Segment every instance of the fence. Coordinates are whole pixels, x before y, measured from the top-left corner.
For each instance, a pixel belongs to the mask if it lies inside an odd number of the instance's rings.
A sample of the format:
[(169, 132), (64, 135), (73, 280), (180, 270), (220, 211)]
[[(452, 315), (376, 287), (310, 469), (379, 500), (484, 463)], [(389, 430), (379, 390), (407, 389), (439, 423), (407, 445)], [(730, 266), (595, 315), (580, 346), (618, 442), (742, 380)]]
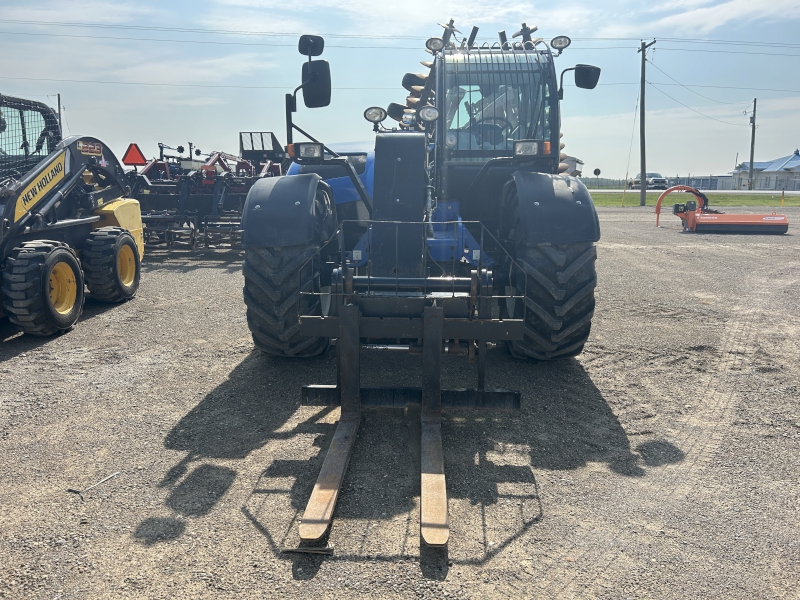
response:
[[(726, 175), (715, 176), (711, 175), (690, 175), (682, 176), (667, 177), (668, 187), (678, 185), (685, 185), (701, 190), (719, 191), (734, 190), (747, 190), (747, 181), (745, 177), (741, 183), (739, 179)], [(800, 191), (800, 176), (793, 177), (794, 173), (788, 173), (786, 177), (781, 179), (760, 177), (756, 179), (756, 191), (771, 190), (777, 192), (784, 191)], [(584, 175), (580, 178), (587, 188), (597, 190), (620, 190), (625, 187), (631, 190), (630, 180), (598, 177)]]

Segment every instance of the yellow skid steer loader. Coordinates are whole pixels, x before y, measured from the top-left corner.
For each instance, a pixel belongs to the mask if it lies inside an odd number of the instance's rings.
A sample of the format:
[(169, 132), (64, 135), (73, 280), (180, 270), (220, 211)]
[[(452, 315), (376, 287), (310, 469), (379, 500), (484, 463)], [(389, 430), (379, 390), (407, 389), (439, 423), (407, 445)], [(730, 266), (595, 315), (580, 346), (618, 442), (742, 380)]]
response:
[(123, 302), (134, 297), (138, 289), (144, 247), (139, 202), (127, 197), (131, 187), (118, 160), (102, 142), (92, 137), (75, 136), (62, 140), (57, 116), (51, 108), (39, 102), (0, 95), (0, 271), (2, 275), (0, 315), (4, 315), (28, 334), (46, 336), (69, 330), (82, 315), (85, 287), (95, 299), (108, 302)]

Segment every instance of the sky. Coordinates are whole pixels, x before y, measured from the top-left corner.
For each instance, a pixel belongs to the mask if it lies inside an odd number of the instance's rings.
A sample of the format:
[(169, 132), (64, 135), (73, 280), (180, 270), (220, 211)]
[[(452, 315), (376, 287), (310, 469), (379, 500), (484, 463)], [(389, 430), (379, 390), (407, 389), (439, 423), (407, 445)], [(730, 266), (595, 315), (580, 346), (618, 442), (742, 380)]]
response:
[(203, 151), (238, 152), (238, 131), (273, 131), (285, 143), (284, 94), (298, 86), (303, 58), (296, 50), (300, 33), (322, 34), (327, 39), (323, 58), (330, 62), (334, 89), (330, 107), (310, 110), (300, 106), (295, 122), (326, 143), (372, 140), (371, 126), (361, 117), (365, 107), (406, 100), (400, 82), (405, 72), (424, 72), (424, 40), (443, 31), (436, 24), (453, 18), (458, 29), (467, 34), (474, 24), (480, 28), (477, 42), (496, 41), (498, 31), (516, 32), (521, 22), (539, 27), (535, 35), (548, 39), (567, 34), (574, 41), (555, 62), (559, 71), (579, 63), (595, 64), (603, 70), (595, 91), (566, 86), (561, 110), (564, 151), (583, 160), (585, 176), (599, 168), (604, 177), (621, 178), (639, 173), (638, 106), (640, 67), (639, 41), (658, 40), (648, 51), (646, 98), (647, 170), (672, 175), (728, 173), (739, 162), (749, 160), (751, 101), (757, 99), (756, 162), (790, 155), (800, 144), (800, 4), (795, 0), (654, 0), (648, 3), (619, 0), (592, 3), (568, 0), (558, 2), (406, 0), (402, 5), (372, 0), (277, 2), (265, 0), (174, 0), (170, 1), (0, 0), (0, 93), (36, 99), (56, 106), (56, 94), (61, 94), (65, 133), (97, 136), (120, 157), (129, 143), (137, 142), (148, 157), (157, 155), (159, 141), (173, 147), (191, 142)]

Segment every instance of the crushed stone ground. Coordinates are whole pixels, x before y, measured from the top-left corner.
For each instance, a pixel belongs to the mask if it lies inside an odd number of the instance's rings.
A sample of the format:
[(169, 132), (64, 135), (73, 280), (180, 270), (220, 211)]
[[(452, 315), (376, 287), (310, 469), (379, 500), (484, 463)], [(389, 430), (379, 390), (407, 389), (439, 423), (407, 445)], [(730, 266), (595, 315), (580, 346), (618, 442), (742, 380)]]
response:
[[(338, 409), (299, 407), (301, 384), (335, 382), (335, 354), (305, 361), (274, 360), (254, 351), (245, 320), (240, 254), (224, 251), (149, 253), (139, 295), (131, 302), (113, 307), (87, 300), (85, 316), (74, 330), (51, 340), (23, 336), (5, 319), (0, 325), (0, 597), (11, 598), (626, 598), (796, 598), (800, 574), (800, 243), (797, 236), (800, 209), (789, 209), (789, 236), (682, 235), (678, 219), (666, 214), (657, 230), (651, 208), (599, 209), (603, 238), (598, 245), (597, 308), (591, 338), (578, 359), (545, 364), (520, 363), (498, 348), (488, 358), (487, 385), (521, 390), (524, 408), (517, 414), (452, 411), (445, 415), (443, 430), (451, 528), (449, 553), (419, 549), (419, 413), (399, 410), (366, 411), (329, 537), (333, 557), (281, 554), (280, 547), (297, 545), (297, 524), (334, 430)], [(419, 356), (364, 352), (364, 383), (412, 383), (419, 378)], [(445, 386), (472, 385), (476, 371), (461, 357), (445, 357)], [(118, 470), (120, 474), (80, 497), (66, 488), (83, 489)]]

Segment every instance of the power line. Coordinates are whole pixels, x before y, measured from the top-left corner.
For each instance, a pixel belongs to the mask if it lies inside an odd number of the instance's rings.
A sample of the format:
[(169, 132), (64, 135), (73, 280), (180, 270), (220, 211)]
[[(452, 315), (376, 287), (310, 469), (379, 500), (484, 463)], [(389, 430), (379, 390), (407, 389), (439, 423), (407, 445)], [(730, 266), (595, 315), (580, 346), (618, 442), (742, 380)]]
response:
[[(731, 105), (740, 105), (745, 104), (745, 102), (738, 102), (734, 103), (721, 101), (711, 98), (693, 90), (687, 86), (678, 81), (653, 63), (652, 61), (648, 61), (651, 65), (674, 82), (680, 86), (686, 89), (696, 95), (706, 99), (720, 104)], [(748, 104), (752, 101), (748, 101), (746, 102)]]
[[(42, 81), (68, 83), (104, 84), (115, 85), (132, 85), (162, 87), (189, 87), (212, 88), (251, 89), (278, 89), (283, 90), (290, 89), (292, 86), (257, 86), (235, 85), (195, 84), (189, 83), (185, 84), (121, 81), (84, 80), (74, 79), (41, 78), (19, 77), (12, 77), (0, 76), (0, 79), (32, 81)], [(335, 87), (331, 89), (338, 90), (399, 90), (399, 86), (392, 87)]]
[[(66, 34), (39, 33), (33, 32), (20, 32), (0, 31), (0, 35), (35, 36), (86, 39), (95, 39), (121, 41), (135, 41), (181, 43), (212, 45), (250, 46), (265, 47), (297, 47), (297, 43), (275, 43), (253, 42), (241, 42), (210, 40), (189, 40), (169, 38), (147, 38), (131, 37)], [(359, 46), (351, 45), (325, 44), (329, 48), (368, 49), (381, 49), (422, 51), (422, 47), (363, 45)], [(617, 46), (613, 47), (585, 47), (580, 49), (588, 50), (631, 49), (627, 46)]]
[[(122, 29), (148, 31), (159, 31), (221, 35), (238, 35), (280, 37), (299, 36), (301, 32), (282, 32), (193, 28), (114, 24), (102, 23), (39, 21), (12, 19), (0, 19), (0, 23), (43, 26), (97, 28), (106, 29)], [(796, 48), (800, 48), (800, 44), (777, 42), (749, 41), (741, 40), (716, 40), (696, 38), (659, 38), (661, 41), (679, 43), (731, 45)], [(370, 35), (356, 34), (322, 33), (323, 36), (333, 38), (424, 40), (428, 37), (401, 35)], [(587, 37), (583, 38), (573, 38), (573, 41), (638, 41), (640, 38), (614, 37)]]
[[(0, 31), (1, 35), (7, 35), (51, 37), (106, 40), (182, 43), (210, 45), (256, 46), (261, 47), (297, 47), (297, 43), (277, 43), (220, 41), (216, 40), (188, 40), (169, 38), (148, 38), (68, 34), (61, 34), (26, 32), (18, 32)], [(421, 47), (386, 46), (368, 45), (348, 45), (326, 44), (327, 48), (378, 49), (407, 50), (422, 51)], [(593, 48), (597, 50), (606, 48)]]
[[(205, 40), (195, 40), (168, 38), (150, 38), (111, 36), (25, 32), (0, 31), (0, 35), (6, 35), (71, 38), (76, 39), (91, 39), (121, 41), (133, 41), (211, 45), (221, 45), (255, 47), (296, 47), (296, 43), (239, 42), (235, 41)], [(775, 56), (800, 57), (800, 54), (792, 53), (757, 52), (698, 49), (663, 48), (659, 50), (671, 51), (738, 54), (761, 56)], [(330, 48), (359, 49), (377, 49), (408, 50), (421, 51), (419, 47), (368, 45), (358, 45), (326, 44)], [(633, 46), (614, 46), (584, 47), (575, 47), (576, 50), (602, 50), (631, 49)], [(369, 38), (365, 36), (358, 39), (397, 39), (395, 38)]]
[[(45, 78), (0, 76), (0, 80), (14, 80), (37, 81), (90, 84), (131, 85), (163, 86), (172, 87), (197, 87), (245, 89), (287, 89), (293, 86), (257, 86), (194, 84), (179, 84), (144, 82), (113, 81)], [(707, 85), (699, 84), (688, 84), (657, 82), (652, 85), (667, 86), (673, 86), (724, 89), (743, 91), (757, 91), (791, 93), (800, 93), (800, 90), (767, 88)], [(340, 90), (399, 90), (399, 87), (336, 87), (332, 89)], [(597, 86), (616, 86), (639, 85), (639, 82), (600, 82)], [(574, 86), (574, 84), (565, 83), (565, 85)]]
[[(679, 85), (682, 87), (695, 87), (702, 88), (725, 89), (745, 91), (760, 91), (777, 92), (800, 93), (800, 90), (782, 89), (764, 88), (728, 86), (709, 85), (697, 84), (685, 84), (657, 82), (657, 85), (666, 86), (672, 86)], [(625, 85), (639, 85), (634, 83), (633, 83)]]
[[(160, 31), (225, 35), (245, 35), (279, 37), (286, 37), (304, 35), (297, 32), (263, 32), (240, 30), (234, 30), (149, 26), (72, 22), (35, 21), (6, 19), (0, 19), (1, 23), (8, 23), (43, 26), (101, 28), (106, 29), (124, 29), (148, 31)], [(399, 39), (424, 40), (428, 38), (415, 36), (383, 35), (333, 34), (322, 34), (327, 37), (338, 38), (381, 39)]]
[(681, 102), (668, 94), (659, 88), (658, 85), (652, 83), (648, 81), (647, 83), (652, 87), (675, 102), (684, 107), (704, 117), (727, 125), (745, 127), (749, 127), (749, 125), (734, 123), (727, 122), (710, 116), (703, 113)]
[(761, 52), (754, 52), (730, 50), (688, 49), (663, 47), (659, 50), (661, 51), (691, 52), (716, 53), (762, 56), (775, 56), (800, 57), (800, 54), (794, 53), (783, 53)]
[[(639, 95), (641, 90), (637, 90), (637, 95), (633, 120), (631, 138), (629, 146), (629, 152), (628, 159), (626, 165), (626, 173), (625, 178), (627, 187), (627, 183), (629, 172), (630, 160), (632, 153), (632, 146), (634, 138), (636, 127), (636, 119), (638, 111), (639, 103)], [(640, 186), (641, 184), (641, 173), (640, 175)]]
[[(136, 41), (182, 43), (213, 45), (284, 47), (296, 47), (297, 43), (236, 42), (212, 40), (192, 40), (168, 38), (151, 38), (107, 36), (68, 34), (61, 34), (30, 32), (22, 32), (0, 31), (0, 35), (37, 36), (44, 37), (55, 37), (85, 39), (98, 39), (120, 41)], [(369, 45), (361, 46), (326, 44), (328, 48), (376, 49), (409, 50), (421, 51), (422, 47), (384, 46)], [(603, 47), (581, 47), (580, 50), (599, 50), (630, 49), (631, 46), (607, 46)]]
[[(738, 40), (714, 40), (694, 38), (677, 38), (657, 37), (659, 41), (665, 42), (701, 44), (733, 45), (775, 47), (800, 48), (800, 44), (777, 42), (748, 41)], [(588, 37), (584, 38), (576, 37), (571, 41), (639, 41), (641, 38), (607, 37)]]

